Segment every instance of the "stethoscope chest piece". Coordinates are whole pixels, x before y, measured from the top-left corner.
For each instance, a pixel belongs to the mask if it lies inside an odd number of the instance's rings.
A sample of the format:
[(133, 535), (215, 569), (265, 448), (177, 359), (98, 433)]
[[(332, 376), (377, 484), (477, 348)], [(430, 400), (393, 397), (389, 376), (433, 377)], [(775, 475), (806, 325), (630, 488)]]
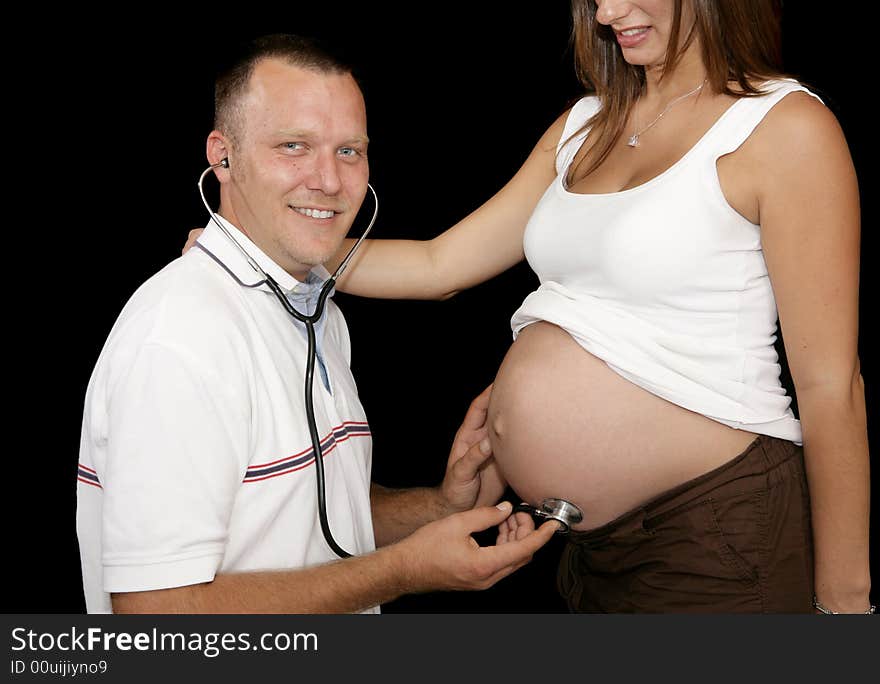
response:
[(526, 503), (520, 503), (515, 507), (514, 512), (522, 511), (528, 513), (544, 522), (548, 520), (555, 520), (561, 525), (556, 534), (565, 534), (569, 532), (571, 526), (583, 521), (583, 513), (577, 506), (565, 500), (556, 498), (547, 498), (542, 501), (541, 507), (537, 508)]

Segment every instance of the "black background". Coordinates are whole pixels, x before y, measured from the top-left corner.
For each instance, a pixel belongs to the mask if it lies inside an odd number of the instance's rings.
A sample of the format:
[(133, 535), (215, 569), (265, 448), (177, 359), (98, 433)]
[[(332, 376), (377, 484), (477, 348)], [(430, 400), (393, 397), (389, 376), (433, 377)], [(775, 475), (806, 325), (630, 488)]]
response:
[[(372, 182), (382, 202), (373, 237), (431, 238), (489, 198), (518, 168), (544, 130), (578, 94), (568, 43), (569, 22), (567, 1), (538, 3), (450, 2), (435, 5), (331, 2), (311, 8), (279, 4), (263, 11), (257, 2), (228, 13), (213, 8), (196, 20), (151, 4), (147, 9), (10, 19), (5, 30), (15, 42), (10, 68), (8, 108), (17, 124), (7, 126), (6, 147), (13, 150), (15, 182), (7, 183), (7, 318), (6, 350), (9, 448), (7, 476), (7, 561), (14, 575), (7, 579), (3, 613), (79, 612), (84, 609), (75, 532), (75, 478), (83, 397), (97, 355), (122, 305), (140, 283), (178, 254), (189, 229), (206, 223), (194, 182), (205, 166), (204, 141), (211, 127), (213, 70), (224, 45), (265, 32), (296, 32), (319, 37), (345, 51), (357, 66), (367, 97)], [(537, 281), (525, 264), (447, 302), (385, 302), (338, 295), (352, 334), (354, 371), (374, 435), (374, 479), (390, 487), (436, 484), (442, 475), (450, 441), (471, 399), (491, 381), (511, 341), (509, 317)], [(865, 46), (840, 37), (806, 1), (787, 1), (784, 31), (786, 68), (822, 93), (844, 128), (859, 173), (863, 206), (861, 358), (867, 389), (870, 436), (876, 437), (877, 336), (870, 328), (875, 276), (876, 240), (871, 232), (877, 207), (866, 141), (871, 134), (859, 70), (868, 61)], [(553, 585), (560, 543), (555, 539), (524, 569), (485, 592), (410, 596), (385, 606), (385, 612), (563, 612)]]

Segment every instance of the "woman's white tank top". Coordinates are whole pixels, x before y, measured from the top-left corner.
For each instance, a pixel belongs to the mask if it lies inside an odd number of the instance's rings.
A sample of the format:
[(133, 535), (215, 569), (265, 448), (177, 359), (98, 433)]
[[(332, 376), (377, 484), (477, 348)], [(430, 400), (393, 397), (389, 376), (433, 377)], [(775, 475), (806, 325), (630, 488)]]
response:
[(802, 443), (801, 427), (790, 408), (791, 400), (780, 383), (780, 368), (776, 351), (777, 309), (762, 250), (760, 229), (729, 206), (718, 182), (716, 159), (739, 148), (769, 110), (787, 94), (807, 89), (793, 81), (781, 80), (765, 83), (763, 96), (738, 99), (682, 158), (662, 174), (637, 187), (611, 194), (573, 194), (565, 188), (566, 171), (589, 131), (568, 140), (598, 109), (596, 97), (582, 98), (570, 111), (557, 155), (557, 177), (539, 201), (524, 233), (525, 256), (540, 280), (540, 287), (526, 298), (511, 320), (514, 335), (534, 321), (546, 321), (562, 327), (582, 346), (623, 377), (662, 398), (730, 426)]

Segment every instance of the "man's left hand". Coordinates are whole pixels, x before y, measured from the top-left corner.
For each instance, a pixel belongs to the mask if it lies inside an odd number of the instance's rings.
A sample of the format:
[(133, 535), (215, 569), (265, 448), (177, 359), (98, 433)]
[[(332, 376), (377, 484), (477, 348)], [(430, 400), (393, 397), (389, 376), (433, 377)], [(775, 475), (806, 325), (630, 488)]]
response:
[(493, 505), (499, 501), (506, 486), (492, 455), (491, 445), (488, 438), (487, 415), (492, 386), (490, 385), (471, 403), (463, 422), (456, 434), (447, 464), (446, 474), (440, 486), (440, 494), (450, 512), (464, 511), (477, 506)]

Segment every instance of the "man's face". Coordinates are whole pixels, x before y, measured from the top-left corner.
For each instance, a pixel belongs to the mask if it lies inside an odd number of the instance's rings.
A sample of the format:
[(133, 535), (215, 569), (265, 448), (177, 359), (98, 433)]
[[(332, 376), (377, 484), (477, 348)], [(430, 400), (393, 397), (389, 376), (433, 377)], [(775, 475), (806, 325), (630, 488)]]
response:
[(366, 115), (363, 97), (354, 79), (348, 74), (321, 73), (269, 58), (256, 65), (242, 103), (241, 131), (229, 154), (229, 181), (224, 184), (221, 199), (221, 214), (245, 232), (256, 245), (293, 276), (303, 279), (311, 268), (328, 260), (339, 248), (350, 227), (366, 193), (368, 178)]

